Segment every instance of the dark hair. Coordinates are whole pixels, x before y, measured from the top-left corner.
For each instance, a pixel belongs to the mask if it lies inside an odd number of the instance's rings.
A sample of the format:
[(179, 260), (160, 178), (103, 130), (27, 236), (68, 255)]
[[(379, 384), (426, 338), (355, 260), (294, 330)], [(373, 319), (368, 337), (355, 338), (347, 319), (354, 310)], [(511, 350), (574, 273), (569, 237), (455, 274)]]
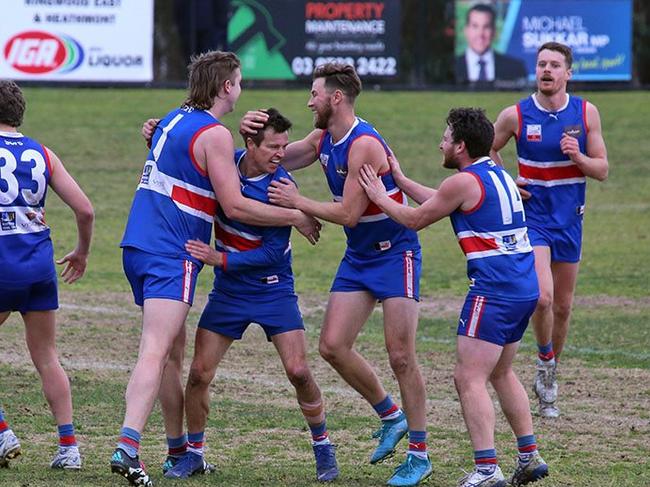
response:
[(538, 49), (537, 54), (539, 54), (543, 50), (548, 50), (555, 51), (560, 53), (564, 56), (566, 65), (569, 70), (572, 66), (572, 51), (570, 47), (566, 45), (556, 42), (548, 42), (541, 45)]
[(450, 128), (454, 144), (463, 141), (471, 158), (475, 158), (489, 155), (494, 139), (494, 127), (482, 108), (455, 108), (450, 110), (446, 122)]
[(353, 102), (360, 93), (362, 89), (362, 83), (353, 66), (348, 64), (338, 63), (327, 63), (317, 67), (313, 73), (313, 80), (320, 78), (325, 78), (325, 86), (328, 90), (337, 89), (341, 90), (346, 96), (350, 102)]
[(20, 87), (15, 82), (8, 80), (0, 80), (0, 123), (16, 128), (22, 125), (26, 102)]
[(490, 25), (494, 31), (495, 27), (496, 13), (492, 6), (488, 4), (476, 4), (470, 8), (467, 12), (466, 17), (466, 24), (469, 24), (470, 16), (471, 12), (480, 12), (489, 14), (491, 19)]
[(271, 128), (277, 133), (282, 133), (288, 131), (292, 126), (292, 122), (281, 114), (276, 108), (269, 108), (264, 111), (268, 114), (268, 118), (263, 127), (254, 134), (247, 134), (243, 135), (244, 141), (246, 144), (247, 139), (250, 139), (259, 147), (265, 136), (266, 129)]
[(233, 74), (241, 65), (239, 58), (233, 52), (210, 51), (192, 57), (189, 65), (188, 94), (185, 104), (194, 108), (207, 110), (211, 108), (214, 102), (214, 98), (218, 96), (222, 83), (228, 79), (232, 81), (234, 80)]

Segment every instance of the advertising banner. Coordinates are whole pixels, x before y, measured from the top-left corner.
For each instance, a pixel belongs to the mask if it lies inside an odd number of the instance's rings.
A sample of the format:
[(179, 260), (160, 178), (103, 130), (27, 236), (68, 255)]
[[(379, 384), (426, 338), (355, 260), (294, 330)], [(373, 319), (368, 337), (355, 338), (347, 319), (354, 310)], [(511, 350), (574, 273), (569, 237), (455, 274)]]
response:
[(2, 14), (0, 18), (0, 78), (36, 81), (113, 82), (147, 82), (153, 79), (153, 0), (2, 0)]
[(276, 79), (287, 80), (310, 78), (315, 67), (326, 62), (337, 61), (354, 65), (360, 77), (381, 78), (397, 77), (401, 29), (400, 0), (366, 1), (249, 0), (232, 0), (231, 4), (233, 12), (228, 29), (228, 40), (230, 48), (242, 59), (243, 79), (272, 80)]
[[(499, 86), (503, 80), (513, 82), (516, 78), (512, 76), (517, 64), (524, 66), (527, 80), (534, 81), (537, 48), (546, 42), (554, 41), (568, 45), (573, 51), (573, 79), (584, 81), (626, 81), (632, 79), (632, 0), (494, 0), (490, 1), (456, 0), (456, 78), (458, 83), (478, 82), (479, 74), (484, 69), (484, 79)], [(489, 18), (494, 20), (491, 26), (486, 26)], [(485, 60), (486, 55), (494, 61)]]

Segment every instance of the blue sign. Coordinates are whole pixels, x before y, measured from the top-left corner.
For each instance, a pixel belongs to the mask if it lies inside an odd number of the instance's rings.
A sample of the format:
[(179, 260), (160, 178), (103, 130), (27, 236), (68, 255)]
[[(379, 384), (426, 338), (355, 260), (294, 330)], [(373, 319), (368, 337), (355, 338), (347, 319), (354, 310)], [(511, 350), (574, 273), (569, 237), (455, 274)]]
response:
[(511, 0), (507, 2), (495, 2), (507, 6), (496, 50), (524, 60), (528, 71), (529, 80), (534, 80), (537, 49), (542, 43), (553, 41), (568, 45), (573, 50), (573, 80), (627, 81), (632, 79), (632, 0), (544, 0)]

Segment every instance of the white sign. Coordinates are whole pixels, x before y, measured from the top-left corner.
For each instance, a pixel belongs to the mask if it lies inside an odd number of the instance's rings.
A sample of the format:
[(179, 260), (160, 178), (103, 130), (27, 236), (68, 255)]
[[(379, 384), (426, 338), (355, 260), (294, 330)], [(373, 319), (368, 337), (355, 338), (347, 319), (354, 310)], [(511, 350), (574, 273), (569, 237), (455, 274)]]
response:
[(36, 81), (86, 81), (147, 82), (153, 79), (153, 0), (2, 0), (0, 20), (0, 78)]

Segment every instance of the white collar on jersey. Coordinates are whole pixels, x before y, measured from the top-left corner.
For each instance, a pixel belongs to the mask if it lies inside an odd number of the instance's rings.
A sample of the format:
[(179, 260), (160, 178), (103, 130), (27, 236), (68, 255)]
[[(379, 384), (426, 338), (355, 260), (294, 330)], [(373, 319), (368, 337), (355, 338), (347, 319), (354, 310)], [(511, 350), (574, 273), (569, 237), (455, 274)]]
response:
[(4, 137), (13, 138), (20, 138), (24, 137), (22, 133), (18, 132), (8, 132), (0, 131), (0, 136)]
[(240, 177), (248, 181), (255, 182), (255, 181), (259, 181), (263, 179), (267, 176), (270, 174), (268, 173), (263, 173), (257, 176), (251, 177), (244, 176), (241, 172), (240, 168), (240, 164), (247, 152), (245, 149), (240, 156), (236, 163), (237, 170)]
[(537, 99), (536, 94), (537, 93), (535, 93), (531, 95), (531, 96), (536, 107), (541, 111), (548, 113), (558, 113), (566, 109), (569, 103), (570, 98), (570, 94), (566, 93), (566, 100), (563, 106), (559, 109), (555, 111), (551, 111), (545, 108), (541, 105)]
[(480, 158), (471, 165), (475, 165), (488, 161), (492, 160), (490, 159), (492, 158), (486, 156), (481, 158)]
[[(359, 123), (359, 118), (355, 116), (355, 120), (348, 132), (337, 142), (332, 144), (334, 145), (332, 146), (337, 146), (345, 142), (347, 139), (351, 134), (351, 133), (354, 129)], [(330, 133), (330, 140), (332, 140), (332, 137)]]

